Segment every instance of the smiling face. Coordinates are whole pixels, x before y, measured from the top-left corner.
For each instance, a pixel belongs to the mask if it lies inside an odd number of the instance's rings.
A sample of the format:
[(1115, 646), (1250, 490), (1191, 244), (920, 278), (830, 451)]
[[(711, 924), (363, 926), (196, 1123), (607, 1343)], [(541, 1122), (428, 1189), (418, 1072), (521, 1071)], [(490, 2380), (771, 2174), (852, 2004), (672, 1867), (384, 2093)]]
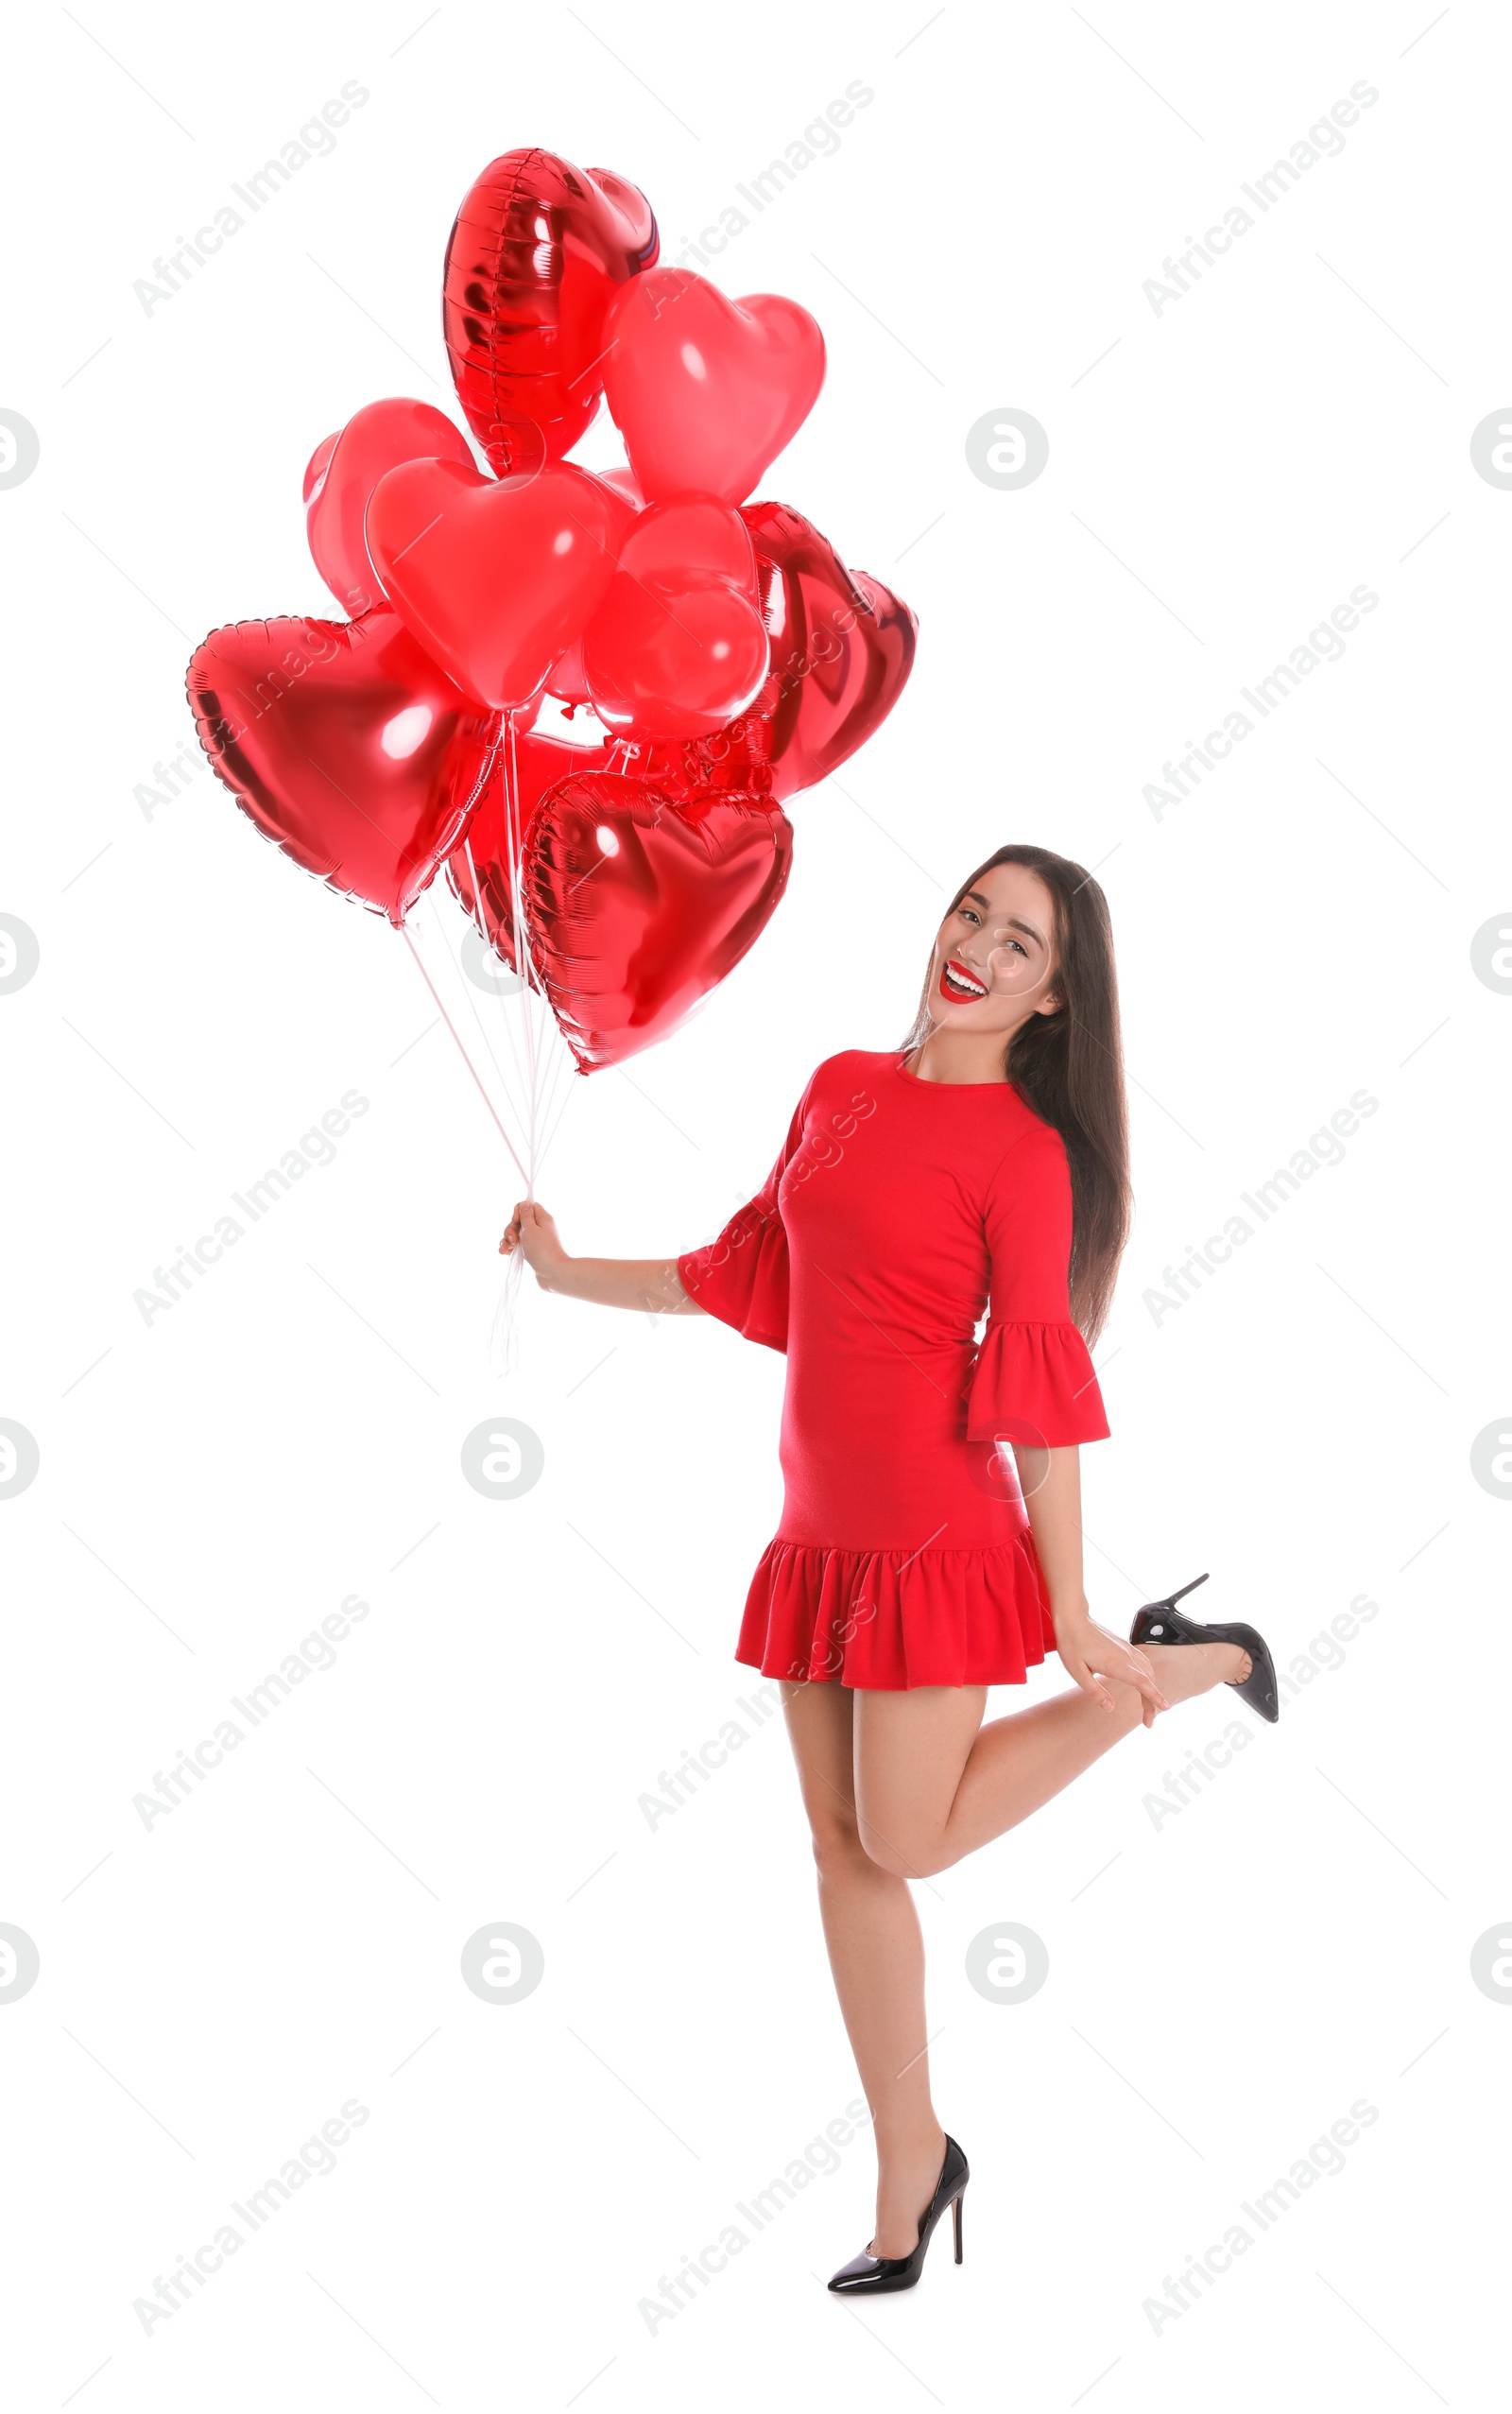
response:
[(1008, 1035), (1033, 1012), (1057, 1011), (1060, 1000), (1055, 982), (1055, 910), (1051, 891), (1039, 875), (1021, 865), (1006, 862), (988, 869), (942, 922), (935, 945), (927, 1001), (932, 1024), (954, 1032)]

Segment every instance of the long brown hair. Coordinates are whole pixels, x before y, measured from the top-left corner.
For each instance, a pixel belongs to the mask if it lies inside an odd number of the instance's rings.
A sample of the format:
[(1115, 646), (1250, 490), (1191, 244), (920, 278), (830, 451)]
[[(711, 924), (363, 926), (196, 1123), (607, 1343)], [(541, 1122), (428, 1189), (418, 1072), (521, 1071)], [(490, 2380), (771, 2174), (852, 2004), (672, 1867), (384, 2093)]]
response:
[[(1032, 1111), (1059, 1133), (1066, 1147), (1073, 1193), (1074, 1229), (1069, 1275), (1071, 1316), (1091, 1343), (1105, 1324), (1131, 1217), (1125, 1094), (1110, 918), (1104, 891), (1081, 866), (1038, 845), (1002, 846), (959, 886), (948, 913), (997, 865), (1014, 864), (1037, 874), (1051, 893), (1054, 910), (1054, 989), (1061, 1003), (1054, 1013), (1031, 1013), (1011, 1037), (1005, 1054), (1005, 1074)], [(926, 969), (919, 1009), (903, 1048), (919, 1047), (935, 1025), (930, 1009), (930, 967)]]

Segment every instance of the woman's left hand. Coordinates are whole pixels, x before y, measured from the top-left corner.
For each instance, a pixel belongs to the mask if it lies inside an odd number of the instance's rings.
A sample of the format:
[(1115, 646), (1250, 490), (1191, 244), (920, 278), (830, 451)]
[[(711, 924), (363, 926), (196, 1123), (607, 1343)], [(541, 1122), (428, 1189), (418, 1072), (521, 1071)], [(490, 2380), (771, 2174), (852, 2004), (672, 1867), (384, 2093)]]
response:
[(541, 1288), (550, 1289), (556, 1286), (553, 1280), (570, 1262), (551, 1215), (535, 1200), (518, 1201), (499, 1245), (499, 1252), (507, 1256), (520, 1250)]
[(1111, 1712), (1116, 1707), (1107, 1682), (1112, 1680), (1134, 1686), (1141, 1695), (1143, 1724), (1149, 1729), (1157, 1714), (1169, 1706), (1155, 1679), (1152, 1664), (1142, 1650), (1099, 1626), (1085, 1610), (1076, 1616), (1055, 1620), (1057, 1651), (1076, 1683)]

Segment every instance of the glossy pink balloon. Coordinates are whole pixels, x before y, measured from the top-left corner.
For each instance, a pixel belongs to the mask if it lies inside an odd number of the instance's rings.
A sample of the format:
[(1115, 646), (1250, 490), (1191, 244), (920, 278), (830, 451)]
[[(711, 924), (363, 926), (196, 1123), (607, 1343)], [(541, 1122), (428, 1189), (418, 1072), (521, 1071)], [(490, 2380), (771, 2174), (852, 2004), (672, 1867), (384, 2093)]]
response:
[[(547, 681), (549, 694), (566, 703), (585, 706), (592, 701), (583, 665), (582, 642), (580, 637), (566, 650), (554, 666)], [(629, 469), (615, 469), (598, 474), (600, 483), (613, 490), (638, 513), (644, 509), (644, 499)]]
[(757, 695), (766, 675), (768, 654), (752, 543), (739, 512), (706, 498), (646, 508), (638, 517), (621, 545), (617, 571), (582, 640), (582, 672), (595, 712), (608, 728), (644, 736), (676, 737), (708, 734), (724, 726)]
[(687, 270), (657, 267), (622, 286), (606, 319), (605, 393), (641, 490), (651, 503), (701, 493), (733, 506), (749, 494), (765, 469), (803, 423), (823, 384), (826, 351), (817, 322), (799, 304), (782, 297), (759, 293), (732, 302), (713, 285)]
[(750, 707), (712, 735), (672, 740), (628, 734), (618, 769), (656, 779), (679, 798), (742, 788), (785, 800), (835, 771), (881, 726), (908, 681), (919, 629), (913, 611), (879, 580), (847, 567), (826, 537), (800, 514), (782, 503), (765, 502), (745, 507), (740, 515), (754, 540), (760, 573), (763, 612), (771, 642), (769, 673)]
[(610, 585), (622, 535), (633, 516), (623, 497), (576, 466), (551, 462), (537, 474), (492, 480), (451, 462), (413, 460), (387, 473), (374, 491), (365, 522), (369, 547), (387, 592), (416, 637), (472, 696), (495, 708), (521, 707), (541, 691), (554, 663), (581, 632)]
[(369, 554), (364, 532), (364, 519), (369, 496), (382, 475), (400, 463), (427, 457), (449, 460), (476, 474), (472, 456), (464, 435), (445, 414), (426, 403), (393, 397), (365, 405), (334, 436), (323, 440), (307, 466), (303, 488), (310, 551), (324, 581), (350, 616), (356, 617), (385, 598), (382, 585)]
[(561, 702), (577, 706), (590, 704), (592, 700), (584, 668), (583, 641), (581, 636), (560, 655), (548, 675), (547, 691)]

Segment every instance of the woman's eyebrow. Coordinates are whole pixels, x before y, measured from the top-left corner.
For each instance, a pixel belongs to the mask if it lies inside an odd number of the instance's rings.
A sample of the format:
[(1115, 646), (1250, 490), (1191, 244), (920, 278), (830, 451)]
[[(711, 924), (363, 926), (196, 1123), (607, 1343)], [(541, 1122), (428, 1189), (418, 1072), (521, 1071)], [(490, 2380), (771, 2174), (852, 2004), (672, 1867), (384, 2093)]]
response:
[[(1046, 944), (1042, 935), (1032, 922), (1018, 917), (1005, 915), (1002, 926), (1022, 931), (1041, 945)], [(990, 901), (981, 891), (968, 890), (958, 902), (956, 910), (963, 904), (970, 902), (979, 905), (988, 912), (991, 912)]]

